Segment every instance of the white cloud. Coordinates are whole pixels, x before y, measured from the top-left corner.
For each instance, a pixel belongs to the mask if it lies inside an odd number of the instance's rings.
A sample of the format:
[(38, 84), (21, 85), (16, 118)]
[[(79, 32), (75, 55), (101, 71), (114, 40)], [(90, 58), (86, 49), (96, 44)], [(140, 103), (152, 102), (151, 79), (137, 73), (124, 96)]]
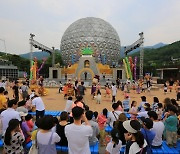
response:
[[(1, 3), (0, 8), (1, 12), (0, 17), (0, 38), (6, 40), (7, 51), (11, 53), (23, 53), (29, 51), (29, 34), (32, 33), (36, 34), (36, 40), (50, 47), (54, 46), (59, 49), (60, 45), (60, 41), (64, 32), (70, 24), (79, 19), (90, 16), (102, 18), (111, 24), (119, 34), (122, 45), (127, 45), (132, 43), (139, 38), (138, 33), (144, 30), (145, 36), (145, 45), (152, 45), (161, 42), (170, 43), (179, 39), (180, 33), (179, 26), (180, 28), (180, 1), (178, 0), (171, 1), (167, 0), (150, 1), (138, 0), (90, 0), (30, 0), (6, 0)], [(0, 49), (4, 48), (1, 41), (0, 45)]]

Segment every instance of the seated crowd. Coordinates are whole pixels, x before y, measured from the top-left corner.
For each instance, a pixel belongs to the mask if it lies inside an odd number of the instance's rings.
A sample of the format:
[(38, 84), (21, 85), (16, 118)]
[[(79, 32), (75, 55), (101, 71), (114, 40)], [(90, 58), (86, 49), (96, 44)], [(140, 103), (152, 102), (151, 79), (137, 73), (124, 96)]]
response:
[[(164, 107), (159, 101), (157, 97), (154, 97), (152, 106), (147, 102), (145, 96), (141, 97), (142, 101), (137, 108), (137, 101), (132, 101), (131, 106), (129, 96), (125, 94), (125, 100), (121, 101), (119, 100), (115, 103), (112, 104), (112, 111), (108, 111), (105, 107), (101, 113), (91, 111), (87, 105), (83, 101), (83, 96), (77, 96), (77, 99), (73, 102), (71, 97), (68, 98), (65, 109), (61, 114), (59, 119), (50, 115), (44, 115), (45, 110), (42, 98), (36, 95), (33, 96), (28, 96), (27, 101), (21, 101), (19, 102), (15, 99), (9, 100), (6, 109), (2, 107), (0, 117), (1, 134), (4, 144), (4, 153), (9, 154), (21, 154), (28, 153), (29, 149), (25, 149), (27, 142), (28, 144), (31, 140), (33, 144), (37, 144), (39, 154), (53, 154), (57, 153), (56, 149), (56, 145), (63, 146), (68, 146), (68, 152), (71, 154), (91, 154), (90, 147), (94, 145), (99, 141), (101, 146), (106, 146), (106, 154), (115, 154), (120, 153), (120, 148), (125, 147), (125, 154), (137, 154), (152, 153), (152, 148), (161, 148), (163, 140), (166, 140), (168, 147), (177, 147), (177, 136), (179, 132), (179, 122), (180, 116), (179, 107), (175, 99), (165, 98), (164, 103), (163, 101)], [(32, 110), (34, 106), (36, 109), (36, 121), (34, 121), (32, 116), (27, 112)], [(113, 127), (109, 137), (109, 135), (104, 129), (108, 126)], [(130, 114), (130, 117), (126, 116)]]

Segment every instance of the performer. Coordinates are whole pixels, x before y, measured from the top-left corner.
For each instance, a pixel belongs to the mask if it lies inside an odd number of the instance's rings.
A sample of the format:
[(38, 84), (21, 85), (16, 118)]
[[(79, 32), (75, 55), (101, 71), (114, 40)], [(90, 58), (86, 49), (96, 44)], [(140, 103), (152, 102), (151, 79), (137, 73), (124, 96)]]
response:
[(43, 82), (44, 80), (42, 76), (40, 76), (40, 78), (38, 80), (38, 85), (40, 86), (38, 90), (38, 92), (40, 95), (44, 95), (44, 91)]
[(150, 79), (151, 81), (151, 77), (149, 73), (148, 72), (145, 76), (147, 87), (148, 88), (151, 86)]
[(169, 81), (169, 87), (171, 93), (173, 88), (174, 82), (172, 78), (171, 77)]

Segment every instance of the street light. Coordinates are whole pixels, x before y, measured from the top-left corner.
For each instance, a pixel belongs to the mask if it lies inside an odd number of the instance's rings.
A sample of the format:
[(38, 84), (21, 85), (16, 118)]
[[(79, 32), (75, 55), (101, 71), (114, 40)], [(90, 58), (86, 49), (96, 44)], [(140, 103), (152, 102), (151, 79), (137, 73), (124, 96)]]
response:
[(32, 54), (33, 51), (33, 47), (32, 40), (33, 42), (33, 37), (34, 37), (36, 36), (32, 33), (30, 33), (30, 40), (29, 38), (30, 44), (30, 68), (32, 68), (32, 67), (33, 53)]

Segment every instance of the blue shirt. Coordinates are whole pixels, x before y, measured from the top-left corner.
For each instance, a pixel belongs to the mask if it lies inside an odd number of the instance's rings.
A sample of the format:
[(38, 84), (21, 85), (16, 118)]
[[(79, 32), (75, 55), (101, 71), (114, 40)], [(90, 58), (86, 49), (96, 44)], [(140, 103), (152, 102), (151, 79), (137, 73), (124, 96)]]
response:
[(144, 129), (143, 127), (141, 130), (141, 132), (143, 135), (149, 146), (150, 145), (151, 147), (152, 143), (152, 142), (156, 134), (154, 131)]
[(125, 101), (124, 99), (122, 103), (123, 105), (124, 110), (125, 109), (129, 109), (129, 105), (130, 101), (129, 99), (125, 99)]
[(147, 142), (148, 146), (147, 148), (147, 152), (148, 154), (152, 154), (152, 152), (151, 148), (152, 142), (156, 134), (154, 131), (144, 129), (143, 127), (141, 130), (141, 134), (142, 133), (144, 137)]

